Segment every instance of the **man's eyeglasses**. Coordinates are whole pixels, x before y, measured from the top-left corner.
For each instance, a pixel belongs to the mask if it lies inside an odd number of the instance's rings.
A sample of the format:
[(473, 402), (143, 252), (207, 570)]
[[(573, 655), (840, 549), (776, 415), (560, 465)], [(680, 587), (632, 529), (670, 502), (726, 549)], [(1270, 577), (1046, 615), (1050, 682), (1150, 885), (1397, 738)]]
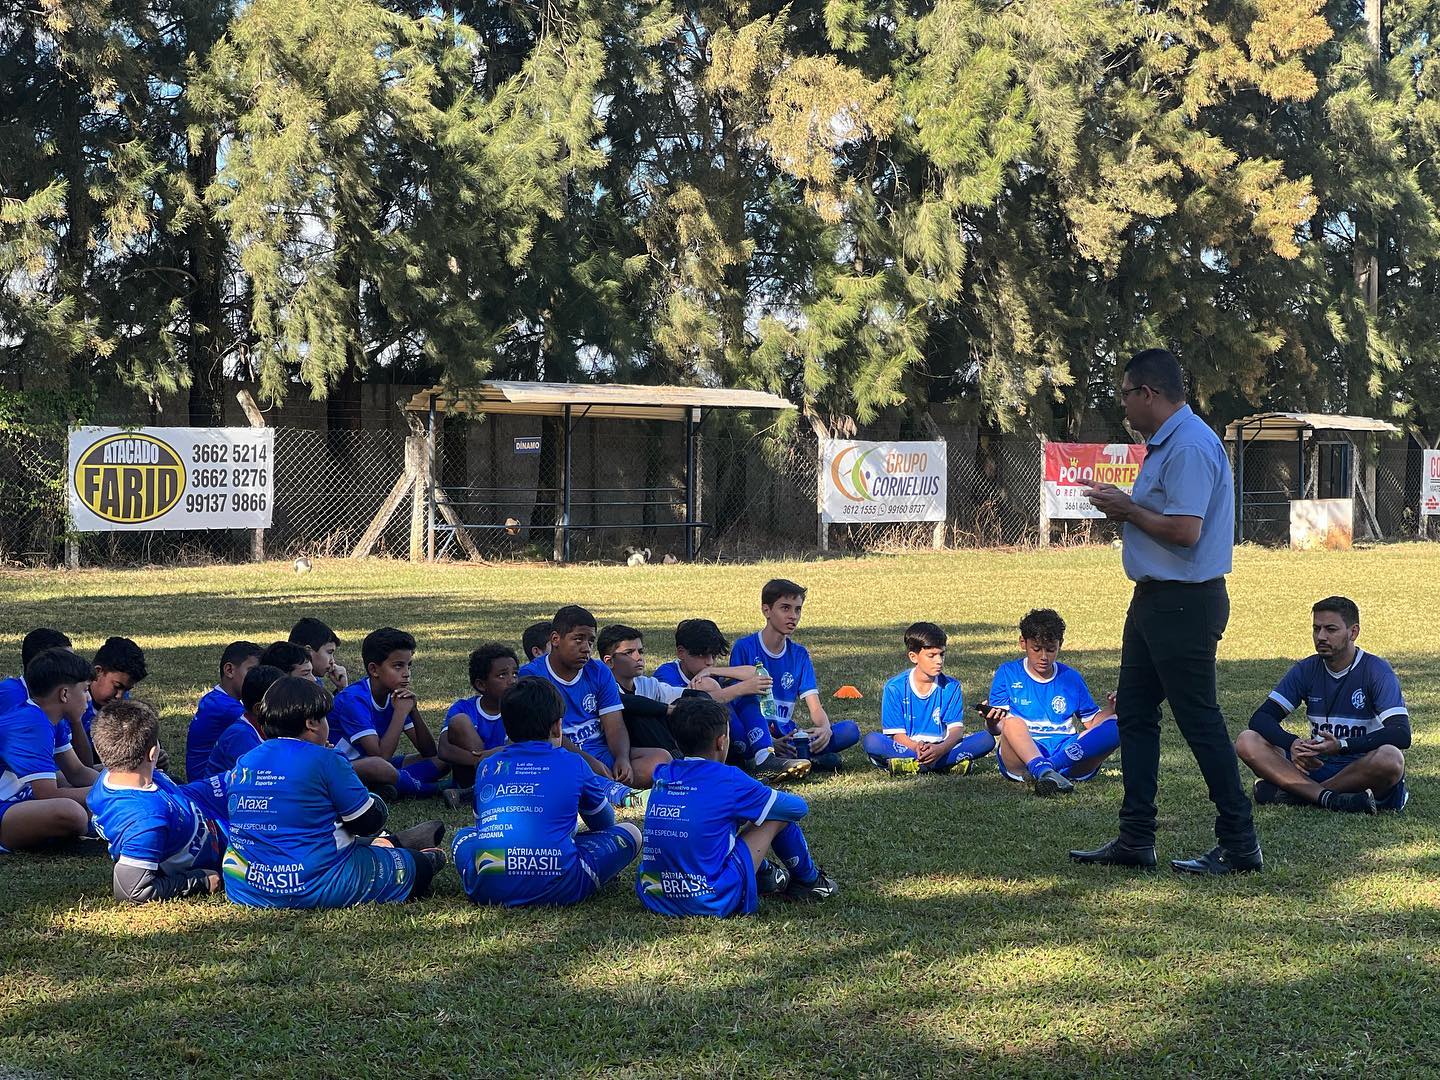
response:
[(1147, 388), (1143, 383), (1142, 385), (1128, 388), (1121, 388), (1119, 395), (1123, 401), (1129, 394), (1138, 392)]

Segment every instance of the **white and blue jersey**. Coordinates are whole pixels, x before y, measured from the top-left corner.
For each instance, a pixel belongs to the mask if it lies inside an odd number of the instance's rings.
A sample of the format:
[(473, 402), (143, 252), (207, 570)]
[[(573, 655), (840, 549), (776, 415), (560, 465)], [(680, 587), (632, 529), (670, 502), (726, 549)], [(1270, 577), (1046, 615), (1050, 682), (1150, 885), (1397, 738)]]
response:
[(582, 758), (545, 740), (513, 743), (478, 765), (475, 786), (476, 826), (462, 831), (455, 844), (457, 867), (470, 897), (478, 902), (510, 906), (571, 903), (592, 892), (595, 884), (586, 873), (576, 841), (577, 816), (602, 826), (614, 820), (608, 797), (611, 782), (593, 772)]
[(1078, 718), (1083, 724), (1101, 711), (1079, 673), (1063, 663), (1055, 663), (1055, 673), (1047, 681), (1035, 677), (1022, 657), (1001, 665), (994, 676), (987, 701), (990, 706), (1002, 708), (1026, 721), (1029, 732), (1042, 749), (1048, 743), (1076, 734), (1071, 718)]
[(113, 862), (176, 876), (194, 869), (220, 871), (225, 845), (224, 825), (226, 810), (224, 777), (218, 776), (180, 786), (163, 772), (155, 771), (152, 784), (145, 788), (113, 788), (108, 784), (108, 771), (103, 771), (86, 798), (99, 834), (107, 841)]
[(212, 776), (228, 772), (244, 755), (264, 742), (264, 737), (247, 716), (242, 715), (241, 719), (231, 724), (218, 738), (207, 761), (206, 776)]
[[(332, 708), (328, 717), (333, 745), (350, 762), (367, 755), (359, 744), (359, 739), (369, 735), (379, 736), (388, 729), (394, 718), (394, 697), (387, 693), (383, 702), (377, 705), (371, 689), (369, 677), (348, 685), (334, 696)], [(414, 730), (413, 711), (402, 729), (407, 732)]]
[(232, 723), (243, 716), (244, 707), (241, 701), (233, 697), (217, 685), (199, 700), (196, 712), (187, 731), (185, 758), (186, 779), (199, 779), (205, 776), (206, 763), (217, 739)]
[[(818, 694), (818, 684), (808, 649), (787, 637), (778, 653), (772, 653), (763, 643), (760, 631), (736, 641), (728, 657), (731, 666), (762, 665), (773, 682), (771, 691), (776, 705), (776, 715), (771, 725), (782, 734), (788, 734), (796, 729), (794, 714), (796, 704), (808, 694)], [(753, 695), (735, 700), (743, 715), (748, 713), (751, 708), (759, 709), (759, 697)]]
[(562, 723), (562, 733), (583, 750), (610, 766), (614, 763), (601, 726), (601, 718), (612, 713), (620, 713), (623, 709), (618, 684), (609, 668), (600, 660), (591, 658), (575, 677), (567, 682), (556, 675), (550, 664), (550, 657), (546, 655), (533, 659), (519, 670), (519, 676), (537, 676), (548, 679), (560, 692), (565, 702), (565, 713)]
[(472, 724), (485, 749), (493, 749), (505, 744), (507, 739), (501, 715), (487, 713), (480, 704), (480, 695), (474, 695), (456, 700), (447, 712), (442, 725), (442, 732), (447, 729), (452, 718), (458, 715), (468, 718)]
[(914, 686), (912, 669), (892, 677), (885, 685), (882, 697), (881, 716), (882, 732), (887, 735), (904, 735), (917, 742), (942, 743), (955, 728), (963, 728), (963, 692), (959, 681), (943, 673), (939, 674), (927, 694), (921, 695)]
[(1388, 718), (1409, 714), (1398, 678), (1387, 661), (1357, 648), (1355, 659), (1343, 672), (1332, 672), (1319, 655), (1313, 655), (1295, 664), (1268, 697), (1288, 714), (1304, 704), (1313, 737), (1326, 734), (1339, 738), (1349, 738), (1381, 730)]
[(28, 698), (0, 718), (0, 803), (24, 801), (32, 797), (31, 782), (38, 780), (55, 780), (57, 774), (55, 760), (57, 740), (55, 724), (43, 710)]
[(233, 902), (260, 907), (338, 907), (361, 902), (405, 899), (414, 884), (413, 855), (397, 849), (358, 847), (342, 824), (362, 817), (374, 802), (346, 759), (328, 747), (289, 737), (267, 740), (246, 755), (226, 777), (228, 788), (229, 843), (222, 866), (227, 894)]
[(635, 891), (646, 907), (658, 914), (723, 916), (752, 913), (759, 905), (754, 870), (747, 845), (739, 842), (739, 829), (747, 823), (762, 824), (770, 820), (799, 821), (809, 809), (801, 797), (765, 786), (736, 767), (702, 758), (686, 758), (657, 766), (645, 813), (641, 860)]

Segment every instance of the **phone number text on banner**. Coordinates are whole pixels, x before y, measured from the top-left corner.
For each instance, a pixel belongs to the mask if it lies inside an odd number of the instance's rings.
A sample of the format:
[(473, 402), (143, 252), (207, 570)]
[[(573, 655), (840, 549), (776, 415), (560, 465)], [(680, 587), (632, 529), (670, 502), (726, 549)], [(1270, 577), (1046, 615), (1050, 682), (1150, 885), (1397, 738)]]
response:
[(945, 442), (895, 442), (883, 443), (831, 440), (821, 440), (822, 520), (827, 523), (854, 523), (908, 521), (945, 521), (946, 515), (947, 481), (948, 472)]
[(1043, 479), (1043, 497), (1046, 516), (1051, 519), (1104, 518), (1083, 495), (1083, 489), (1092, 485), (1109, 484), (1130, 492), (1133, 488), (1146, 452), (1146, 447), (1139, 444), (1079, 444), (1050, 442), (1046, 444)]
[(268, 428), (119, 428), (83, 427), (72, 430), (69, 439), (68, 498), (73, 528), (82, 532), (269, 528), (272, 522), (274, 479), (274, 432)]

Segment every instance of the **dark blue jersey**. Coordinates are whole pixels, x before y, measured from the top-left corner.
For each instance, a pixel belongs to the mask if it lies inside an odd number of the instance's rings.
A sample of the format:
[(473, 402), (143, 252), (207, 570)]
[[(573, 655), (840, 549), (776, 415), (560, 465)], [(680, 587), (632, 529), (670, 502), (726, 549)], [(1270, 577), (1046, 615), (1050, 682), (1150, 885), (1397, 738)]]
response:
[(1310, 723), (1311, 735), (1329, 734), (1341, 739), (1381, 730), (1388, 718), (1409, 714), (1398, 678), (1387, 661), (1357, 648), (1355, 659), (1343, 672), (1332, 672), (1317, 653), (1294, 665), (1268, 697), (1287, 714), (1304, 705)]

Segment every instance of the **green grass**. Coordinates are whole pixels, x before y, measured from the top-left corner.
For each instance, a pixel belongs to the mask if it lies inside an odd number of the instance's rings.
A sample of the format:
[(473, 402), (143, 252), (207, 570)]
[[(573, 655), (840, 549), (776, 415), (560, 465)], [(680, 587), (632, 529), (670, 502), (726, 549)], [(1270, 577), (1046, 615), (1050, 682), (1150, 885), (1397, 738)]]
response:
[[(242, 910), (219, 898), (134, 910), (113, 903), (105, 859), (30, 856), (0, 861), (0, 1069), (58, 1076), (857, 1075), (1225, 1075), (1424, 1074), (1440, 1065), (1440, 913), (1436, 706), (1440, 688), (1427, 615), (1440, 606), (1440, 548), (1412, 545), (1340, 554), (1240, 551), (1231, 584), (1234, 616), (1219, 659), (1223, 707), (1236, 731), (1293, 659), (1309, 652), (1308, 603), (1337, 590), (1356, 598), (1365, 616), (1362, 643), (1395, 663), (1416, 721), (1408, 815), (1360, 818), (1269, 806), (1256, 811), (1268, 862), (1264, 875), (1214, 882), (1070, 867), (1064, 851), (1110, 838), (1121, 792), (1115, 767), (1065, 801), (1037, 801), (987, 767), (972, 777), (895, 780), (854, 763), (841, 777), (805, 784), (813, 849), (843, 885), (838, 899), (813, 908), (767, 904), (755, 919), (669, 922), (642, 912), (628, 872), (596, 901), (569, 911), (502, 912), (471, 907), (448, 869), (432, 903), (314, 914)], [(418, 636), (417, 690), (432, 720), (464, 688), (465, 654), (479, 640), (516, 640), (524, 625), (571, 601), (646, 630), (654, 664), (668, 657), (668, 631), (681, 616), (710, 615), (734, 636), (758, 626), (758, 588), (768, 575), (793, 576), (811, 588), (798, 638), (811, 648), (825, 693), (851, 681), (866, 698), (830, 708), (875, 727), (882, 680), (904, 665), (899, 632), (912, 618), (934, 618), (952, 632), (949, 666), (973, 697), (1014, 648), (1014, 624), (1027, 607), (1053, 603), (1071, 623), (1065, 656), (1099, 693), (1114, 686), (1127, 585), (1110, 548), (1045, 553), (955, 553), (741, 567), (482, 567), (326, 562), (304, 577), (283, 566), (0, 575), (0, 656), (12, 667), (26, 627), (57, 624), (91, 650), (109, 633), (129, 633), (145, 646), (153, 674), (140, 693), (163, 710), (172, 759), (222, 644), (239, 635), (267, 642), (305, 612), (327, 619), (346, 640), (350, 660), (365, 629), (389, 622)], [(1162, 859), (1210, 846), (1212, 813), (1185, 745), (1167, 724), (1159, 822)], [(403, 822), (437, 814), (463, 825), (437, 803), (400, 808)]]

